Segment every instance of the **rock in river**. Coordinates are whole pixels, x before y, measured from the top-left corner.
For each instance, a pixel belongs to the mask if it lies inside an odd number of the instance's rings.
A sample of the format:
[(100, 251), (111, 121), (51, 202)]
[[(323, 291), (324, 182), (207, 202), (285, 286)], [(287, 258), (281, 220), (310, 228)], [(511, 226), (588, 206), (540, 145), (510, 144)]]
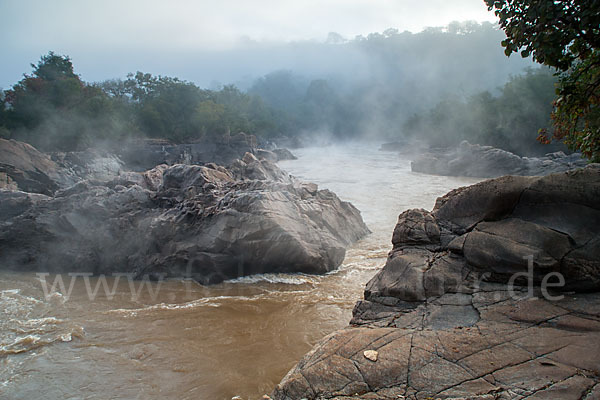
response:
[(328, 190), (318, 190), (316, 185), (301, 182), (283, 172), (274, 164), (248, 153), (227, 168), (213, 164), (160, 166), (145, 172), (121, 172), (110, 181), (84, 180), (50, 195), (0, 189), (0, 265), (4, 268), (53, 272), (90, 272), (96, 274), (131, 273), (136, 277), (191, 277), (203, 283), (212, 283), (245, 275), (269, 272), (325, 273), (338, 267), (344, 258), (346, 248), (369, 232), (357, 209)]
[[(384, 267), (366, 286), (363, 299), (356, 304), (350, 327), (327, 336), (291, 370), (273, 392), (273, 399), (499, 399), (600, 399), (600, 252), (600, 165), (594, 164), (583, 169), (539, 177), (502, 177), (452, 191), (438, 200), (433, 211), (409, 210), (401, 214), (392, 237), (393, 248)], [(377, 351), (377, 363), (365, 356), (370, 351)]]
[(489, 146), (473, 145), (464, 141), (456, 148), (431, 150), (415, 158), (411, 164), (412, 171), (438, 175), (479, 177), (483, 178), (496, 177), (504, 175), (516, 175), (527, 176), (544, 175), (584, 167), (587, 163), (579, 153), (568, 155), (562, 152), (550, 153), (543, 157), (521, 157), (508, 151)]

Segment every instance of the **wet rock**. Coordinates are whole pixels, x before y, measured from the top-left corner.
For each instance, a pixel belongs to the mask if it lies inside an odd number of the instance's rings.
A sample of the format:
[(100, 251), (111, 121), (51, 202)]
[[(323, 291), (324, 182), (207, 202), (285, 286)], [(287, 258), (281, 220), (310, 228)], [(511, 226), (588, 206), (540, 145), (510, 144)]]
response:
[(549, 153), (544, 157), (537, 158), (533, 157), (522, 157), (510, 152), (489, 146), (472, 145), (464, 140), (457, 148), (432, 150), (415, 158), (411, 164), (412, 171), (438, 175), (481, 177), (496, 177), (506, 175), (520, 175), (524, 176), (545, 175), (584, 167), (588, 163), (578, 154), (567, 155), (562, 152)]
[[(275, 389), (272, 396), (276, 400), (302, 398), (315, 399), (351, 398), (356, 399), (396, 399), (458, 398), (481, 399), (559, 398), (592, 399), (600, 386), (598, 350), (600, 339), (600, 232), (595, 226), (600, 208), (597, 198), (600, 188), (600, 166), (592, 164), (584, 169), (541, 177), (503, 177), (453, 191), (438, 200), (433, 211), (410, 210), (401, 214), (392, 238), (393, 246), (386, 264), (366, 285), (364, 297), (354, 308), (351, 326), (326, 337), (294, 367)], [(370, 351), (378, 353), (376, 364), (365, 355)], [(563, 283), (546, 279), (560, 274)], [(347, 394), (350, 384), (354, 393)]]

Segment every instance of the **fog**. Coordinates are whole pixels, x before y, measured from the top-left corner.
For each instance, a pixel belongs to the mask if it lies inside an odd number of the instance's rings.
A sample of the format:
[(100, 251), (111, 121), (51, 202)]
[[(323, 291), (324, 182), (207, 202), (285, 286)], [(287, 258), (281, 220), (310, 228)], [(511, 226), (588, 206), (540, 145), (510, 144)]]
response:
[[(504, 146), (506, 134), (493, 136), (494, 132), (511, 129), (515, 124), (506, 119), (517, 118), (499, 109), (481, 111), (474, 117), (471, 109), (482, 108), (471, 99), (501, 96), (506, 83), (535, 65), (530, 59), (505, 56), (500, 43), (505, 37), (492, 21), (494, 17), (479, 0), (413, 2), (363, 1), (293, 4), (289, 2), (274, 3), (264, 0), (253, 5), (225, 2), (218, 5), (178, 1), (169, 6), (156, 2), (130, 2), (119, 8), (113, 1), (102, 5), (85, 5), (64, 0), (52, 5), (40, 2), (2, 3), (0, 10), (11, 16), (5, 26), (4, 52), (10, 61), (0, 65), (0, 86), (10, 88), (39, 56), (51, 50), (70, 57), (80, 79), (88, 83), (124, 80), (128, 74), (140, 71), (158, 76), (174, 77), (217, 92), (232, 84), (242, 92), (260, 98), (269, 110), (262, 110), (264, 124), (257, 128), (254, 120), (243, 126), (229, 126), (232, 130), (241, 129), (265, 138), (280, 136), (320, 136), (328, 140), (356, 138), (388, 141), (414, 139), (426, 132), (424, 141), (451, 146), (463, 139), (477, 140), (485, 144)], [(535, 140), (537, 130), (546, 126), (527, 126), (525, 131), (514, 132), (514, 136), (525, 138), (526, 146), (514, 142), (507, 150), (533, 149), (527, 153), (541, 153)], [(461, 115), (435, 116), (436, 107), (449, 102), (467, 105), (448, 109), (459, 110)], [(496, 113), (495, 124), (505, 124), (500, 130), (490, 126), (484, 133), (463, 132), (486, 127), (489, 112)], [(540, 107), (534, 121), (546, 122), (547, 107)], [(158, 137), (147, 124), (135, 134)], [(54, 124), (46, 140), (53, 141), (52, 132), (61, 130), (60, 124)], [(37, 8), (24, 20), (26, 4)], [(461, 121), (479, 119), (466, 128)], [(136, 121), (121, 121), (125, 129)], [(552, 101), (544, 97), (538, 104)], [(98, 119), (87, 125), (97, 125)]]
[(260, 0), (249, 2), (226, 0), (219, 2), (180, 0), (165, 2), (157, 0), (143, 0), (88, 2), (73, 0), (58, 0), (50, 2), (39, 0), (8, 1), (0, 1), (1, 35), (0, 50), (5, 61), (0, 66), (0, 87), (6, 88), (15, 83), (29, 67), (29, 63), (50, 50), (71, 56), (84, 80), (93, 81), (122, 77), (127, 73), (143, 70), (162, 75), (177, 76), (204, 87), (214, 80), (231, 83), (247, 75), (260, 76), (274, 69), (290, 67), (302, 59), (303, 54), (280, 49), (288, 43), (325, 40), (330, 32), (336, 32), (349, 39), (391, 28), (419, 32), (429, 26), (444, 26), (454, 20), (496, 21), (481, 0), (430, 0), (425, 2), (416, 0), (336, 0), (322, 1)]
[[(13, 162), (0, 161), (0, 208), (9, 211), (0, 216), (0, 331), (10, 332), (0, 345), (6, 368), (0, 369), (0, 390), (10, 398), (31, 398), (43, 391), (46, 398), (187, 398), (264, 398), (307, 351), (327, 334), (348, 326), (356, 300), (361, 298), (366, 284), (386, 263), (399, 213), (415, 208), (431, 209), (439, 196), (480, 179), (417, 172), (418, 156), (454, 155), (453, 148), (464, 139), (530, 156), (546, 152), (536, 140), (537, 130), (548, 122), (556, 78), (550, 70), (535, 69), (531, 59), (506, 57), (500, 43), (505, 37), (482, 0), (264, 0), (246, 1), (140, 0), (91, 2), (78, 0), (0, 0), (0, 89), (0, 144)], [(74, 272), (67, 287), (47, 297), (46, 275)], [(141, 282), (135, 298), (131, 277), (159, 279), (159, 283)], [(351, 205), (338, 202), (333, 192), (360, 210), (368, 231)], [(89, 295), (92, 284), (99, 291), (101, 281), (107, 297)], [(212, 277), (237, 278), (212, 285)], [(428, 236), (431, 217), (424, 214)], [(320, 269), (323, 275), (303, 275)], [(29, 143), (45, 155), (17, 141)], [(289, 147), (295, 155), (275, 147)], [(161, 282), (163, 274), (175, 279)]]
[[(518, 73), (525, 64), (517, 58), (506, 59), (499, 44), (503, 37), (501, 31), (493, 37), (488, 37), (486, 44), (472, 51), (482, 51), (480, 60), (474, 59), (475, 54), (465, 60), (460, 53), (455, 55), (439, 53), (440, 50), (447, 53), (450, 49), (428, 48), (408, 49), (408, 54), (388, 54), (387, 65), (382, 65), (381, 55), (373, 57), (368, 48), (360, 45), (361, 39), (371, 38), (386, 31), (387, 28), (357, 36), (345, 36), (332, 30), (317, 39), (292, 41), (258, 41), (247, 38), (241, 40), (232, 47), (188, 49), (177, 45), (152, 48), (141, 46), (126, 47), (118, 44), (96, 43), (84, 48), (81, 44), (54, 43), (30, 45), (8, 40), (0, 44), (7, 61), (0, 65), (0, 87), (7, 89), (19, 80), (29, 69), (29, 65), (50, 50), (70, 56), (83, 80), (94, 82), (125, 77), (127, 73), (138, 71), (150, 72), (157, 75), (172, 76), (193, 82), (206, 89), (219, 84), (235, 84), (243, 89), (248, 87), (253, 80), (277, 70), (292, 70), (300, 75), (323, 78), (331, 76), (356, 79), (365, 79), (394, 68), (401, 67), (392, 72), (399, 74), (408, 74), (412, 70), (423, 71), (426, 76), (443, 75), (445, 66), (449, 63), (451, 68), (458, 62), (477, 70), (476, 81), (489, 81), (489, 85), (493, 86), (504, 81), (508, 73)], [(392, 27), (400, 33), (408, 31)], [(378, 77), (384, 82), (387, 75)], [(392, 62), (391, 57), (398, 57)], [(335, 38), (342, 42), (334, 42)]]

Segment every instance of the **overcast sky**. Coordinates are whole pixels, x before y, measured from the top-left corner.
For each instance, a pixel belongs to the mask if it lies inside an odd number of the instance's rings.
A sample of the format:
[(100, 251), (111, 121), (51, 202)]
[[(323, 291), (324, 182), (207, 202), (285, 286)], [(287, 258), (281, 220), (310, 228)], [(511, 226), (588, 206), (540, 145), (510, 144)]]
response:
[(224, 52), (246, 46), (251, 42), (281, 42), (305, 40), (324, 40), (329, 32), (336, 32), (349, 39), (390, 28), (418, 32), (429, 26), (443, 26), (452, 21), (495, 21), (494, 14), (488, 12), (483, 0), (222, 0), (89, 0), (0, 0), (0, 55), (0, 87), (6, 88), (18, 81), (24, 72), (30, 72), (29, 63), (37, 61), (41, 55), (51, 50), (71, 56), (78, 72), (87, 80), (97, 80), (119, 77), (124, 73), (138, 69), (158, 73), (147, 68), (152, 66), (161, 67), (155, 61), (162, 58), (163, 65), (179, 63), (173, 54)]

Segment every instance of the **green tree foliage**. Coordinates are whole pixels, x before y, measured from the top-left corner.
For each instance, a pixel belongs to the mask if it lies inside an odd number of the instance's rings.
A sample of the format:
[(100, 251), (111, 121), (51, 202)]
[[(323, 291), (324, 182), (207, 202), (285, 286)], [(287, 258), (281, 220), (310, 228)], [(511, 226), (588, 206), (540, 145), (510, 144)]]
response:
[(278, 70), (270, 73), (255, 81), (248, 93), (260, 96), (270, 106), (286, 112), (294, 112), (300, 106), (306, 90), (306, 80), (287, 70)]
[(6, 106), (6, 104), (4, 100), (4, 93), (1, 89), (0, 92), (0, 138), (6, 138), (4, 139), (10, 138), (10, 133), (8, 129), (6, 127), (8, 116)]
[(224, 109), (223, 122), (223, 127), (232, 133), (242, 131), (254, 134), (258, 134), (264, 137), (270, 137), (276, 135), (279, 129), (275, 119), (276, 112), (265, 105), (260, 97), (251, 95), (241, 92), (238, 88), (233, 85), (226, 85), (219, 91), (211, 92), (211, 98), (213, 102), (223, 105)]
[(549, 148), (535, 141), (535, 133), (540, 127), (546, 127), (550, 125), (551, 102), (554, 97), (554, 88), (556, 80), (551, 71), (545, 68), (535, 69), (530, 69), (523, 75), (512, 77), (497, 97), (486, 91), (464, 99), (456, 96), (449, 97), (439, 103), (430, 112), (417, 114), (408, 119), (404, 126), (404, 131), (409, 135), (423, 139), (436, 146), (454, 146), (463, 140), (505, 149), (521, 155), (538, 155), (562, 148), (558, 143)]
[(302, 76), (287, 70), (273, 72), (256, 81), (248, 92), (261, 96), (268, 105), (283, 112), (285, 135), (300, 135), (305, 132), (327, 130), (340, 139), (368, 136), (392, 140), (403, 134), (400, 129), (409, 117), (434, 107), (441, 99), (471, 95), (485, 89), (492, 90), (504, 83), (511, 72), (521, 72), (524, 67), (533, 64), (528, 60), (506, 60), (500, 51), (489, 45), (502, 40), (503, 33), (490, 23), (471, 22), (454, 22), (447, 27), (433, 28), (417, 34), (390, 29), (353, 40), (341, 40), (334, 35), (324, 44), (305, 44), (307, 54), (319, 60), (324, 65), (335, 65), (336, 71), (330, 74), (316, 75), (308, 71)]
[(271, 136), (278, 130), (273, 120), (272, 110), (265, 106), (260, 98), (243, 93), (233, 85), (227, 85), (219, 91), (203, 90), (192, 83), (169, 77), (156, 76), (138, 71), (135, 75), (131, 74), (125, 82), (105, 83), (106, 90), (116, 97), (130, 98), (139, 130), (149, 137), (164, 138), (176, 142), (192, 141), (210, 137), (217, 137), (228, 132), (236, 133), (242, 131), (267, 137)]
[(176, 141), (188, 140), (199, 137), (201, 129), (196, 117), (198, 103), (208, 99), (208, 95), (191, 83), (168, 77), (156, 77), (146, 73), (138, 72), (134, 75), (130, 75), (124, 84), (127, 93), (133, 102), (133, 106), (137, 120), (136, 121), (141, 131), (151, 137), (160, 138), (166, 138)]
[(326, 128), (329, 131), (335, 131), (335, 121), (339, 118), (338, 111), (340, 107), (337, 93), (335, 91), (326, 80), (318, 79), (310, 82), (303, 99), (301, 113), (304, 123), (304, 128), (308, 130), (317, 130)]
[(127, 80), (112, 80), (97, 84), (84, 83), (75, 73), (70, 58), (51, 52), (41, 58), (37, 64), (32, 64), (33, 71), (10, 89), (3, 92), (0, 98), (0, 136), (28, 142), (43, 150), (55, 151), (76, 150), (91, 146), (100, 141), (118, 142), (127, 138), (142, 136), (167, 139), (176, 143), (214, 137), (230, 132), (236, 133), (242, 131), (268, 137), (281, 132), (281, 123), (284, 119), (274, 110), (265, 105), (261, 98), (243, 93), (233, 86), (225, 86), (219, 91), (202, 90), (192, 83), (169, 77), (157, 76), (140, 72), (128, 75)]
[[(563, 1), (543, 0), (485, 0), (489, 10), (494, 10), (507, 37), (502, 43), (505, 48), (506, 56), (519, 51), (523, 57), (532, 56), (536, 61), (556, 69), (560, 77), (557, 91), (558, 99), (553, 103), (554, 107), (551, 115), (553, 123), (553, 138), (563, 141), (573, 149), (580, 150), (593, 161), (600, 162), (600, 113), (598, 109), (600, 102), (600, 0), (569, 0)], [(550, 141), (546, 130), (541, 130), (539, 139), (546, 143)]]
[(10, 90), (6, 91), (4, 101), (8, 105), (10, 122), (16, 126), (21, 125), (28, 128), (35, 128), (52, 112), (59, 110), (67, 111), (80, 103), (84, 96), (84, 88), (82, 83), (73, 71), (73, 66), (69, 58), (57, 55), (51, 52), (47, 56), (42, 56), (37, 65), (31, 64), (34, 73), (30, 76), (26, 76)]
[(108, 139), (122, 134), (122, 122), (115, 118), (114, 104), (106, 94), (99, 87), (82, 82), (74, 72), (70, 58), (51, 52), (41, 58), (37, 64), (32, 64), (32, 75), (27, 75), (9, 90), (5, 91), (2, 103), (4, 128), (10, 132), (9, 137), (28, 142), (44, 150), (73, 150), (90, 144), (98, 140)]
[[(319, 64), (318, 68), (304, 71), (305, 77), (289, 71), (275, 71), (256, 81), (246, 93), (227, 85), (219, 90), (203, 90), (192, 83), (173, 78), (139, 72), (124, 79), (92, 84), (84, 82), (74, 72), (70, 58), (52, 53), (42, 57), (32, 73), (7, 91), (0, 112), (1, 135), (27, 141), (46, 150), (63, 150), (86, 147), (98, 140), (120, 140), (134, 135), (168, 139), (174, 142), (187, 142), (243, 131), (267, 138), (280, 135), (291, 136), (325, 131), (342, 140), (366, 135), (392, 140), (402, 135), (403, 123), (415, 113), (421, 116), (423, 127), (431, 126), (429, 116), (423, 112), (446, 99), (437, 109), (437, 121), (449, 120), (443, 115), (453, 115), (458, 122), (471, 119), (470, 113), (481, 114), (468, 136), (476, 138), (488, 134), (497, 139), (501, 132), (488, 126), (499, 126), (497, 114), (485, 114), (497, 101), (492, 95), (475, 96), (470, 110), (464, 107), (471, 95), (485, 89), (492, 90), (503, 83), (510, 72), (520, 72), (529, 60), (507, 59), (489, 44), (500, 41), (504, 34), (490, 23), (456, 22), (445, 28), (430, 29), (418, 34), (389, 29), (384, 32), (348, 40), (332, 35), (327, 43), (297, 43), (292, 47), (302, 50), (311, 64)], [(452, 142), (456, 135), (451, 131), (447, 141)], [(480, 123), (482, 132), (475, 132)], [(493, 140), (485, 137), (483, 143)]]

